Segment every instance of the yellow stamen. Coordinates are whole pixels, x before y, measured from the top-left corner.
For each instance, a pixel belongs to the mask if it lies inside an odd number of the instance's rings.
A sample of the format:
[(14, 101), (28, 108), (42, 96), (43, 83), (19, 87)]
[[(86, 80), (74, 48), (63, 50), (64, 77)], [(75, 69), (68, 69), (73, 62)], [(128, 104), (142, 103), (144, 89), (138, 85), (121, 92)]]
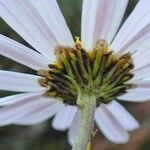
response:
[(82, 47), (81, 40), (80, 42), (80, 37), (76, 36), (75, 39), (75, 47), (79, 49), (83, 48)]
[(75, 39), (75, 43), (77, 44), (81, 44), (80, 37), (76, 36)]

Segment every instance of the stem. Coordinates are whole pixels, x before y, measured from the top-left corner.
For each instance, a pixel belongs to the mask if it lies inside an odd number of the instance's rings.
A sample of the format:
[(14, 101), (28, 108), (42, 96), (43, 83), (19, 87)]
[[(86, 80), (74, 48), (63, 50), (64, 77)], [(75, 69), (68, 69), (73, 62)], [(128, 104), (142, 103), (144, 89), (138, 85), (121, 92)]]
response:
[(73, 150), (86, 150), (88, 143), (91, 139), (91, 137), (93, 129), (94, 121), (94, 117), (96, 106), (96, 96), (90, 95), (85, 95), (83, 96), (79, 99), (77, 101), (78, 105), (81, 106), (80, 113), (81, 111), (80, 121), (80, 125), (78, 133), (77, 139), (72, 149)]

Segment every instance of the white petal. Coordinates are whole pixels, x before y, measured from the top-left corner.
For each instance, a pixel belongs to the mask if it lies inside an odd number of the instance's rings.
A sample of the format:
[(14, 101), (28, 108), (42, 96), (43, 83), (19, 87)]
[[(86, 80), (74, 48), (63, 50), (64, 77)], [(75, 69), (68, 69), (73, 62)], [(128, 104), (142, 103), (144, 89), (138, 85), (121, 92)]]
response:
[(145, 26), (138, 32), (125, 44), (124, 45), (118, 52), (121, 54), (129, 52), (133, 53), (137, 54), (136, 53), (140, 51), (141, 53), (141, 54), (147, 51), (145, 50), (149, 48), (150, 48), (150, 42), (149, 38), (150, 34), (150, 23)]
[(80, 113), (78, 110), (71, 125), (68, 132), (68, 140), (71, 146), (72, 145), (74, 144), (76, 140), (79, 127), (80, 123)]
[(150, 89), (138, 88), (133, 89), (127, 90), (127, 93), (122, 95), (123, 96), (118, 97), (119, 100), (125, 101), (140, 102), (149, 101), (150, 99)]
[(107, 138), (111, 141), (119, 144), (121, 143), (125, 143), (129, 140), (129, 136), (128, 133), (121, 125), (112, 114), (112, 113), (109, 112), (104, 104), (101, 104), (100, 107), (97, 108), (95, 115), (95, 119), (98, 126), (101, 130), (102, 132), (105, 136)]
[(41, 16), (45, 22), (54, 34), (58, 41), (60, 45), (74, 46), (73, 45), (74, 42), (70, 31), (61, 12), (56, 0), (30, 0), (30, 1), (35, 8), (36, 8), (38, 12)]
[(83, 1), (82, 18), (82, 26), (81, 37), (83, 44), (86, 48), (90, 50), (98, 39), (104, 39), (108, 41), (110, 43), (118, 29), (125, 11), (128, 1), (129, 0), (121, 0), (123, 1), (115, 0), (85, 0)]
[(53, 120), (52, 124), (53, 128), (56, 128), (54, 129), (59, 130), (63, 131), (70, 127), (77, 111), (77, 107), (76, 106), (66, 105), (68, 106), (64, 106), (56, 115)]
[(45, 102), (45, 103), (42, 104), (36, 107), (35, 107), (30, 111), (26, 114), (18, 118), (13, 121), (13, 124), (24, 125), (32, 125), (41, 123), (45, 121), (55, 115), (64, 105), (62, 102), (57, 101), (50, 98), (47, 98)]
[(146, 67), (150, 66), (150, 53), (149, 48), (143, 48), (141, 49), (134, 54), (133, 55), (132, 57), (134, 61), (134, 67), (135, 65), (134, 69), (137, 70), (141, 68), (145, 68), (146, 70)]
[(48, 106), (46, 105), (51, 105), (51, 104), (53, 100), (49, 99), (48, 99), (44, 97), (39, 93), (38, 94), (34, 94), (27, 97), (23, 99), (22, 100), (12, 104), (4, 107), (0, 109), (0, 126), (2, 126), (10, 124), (14, 122), (16, 121), (14, 120), (18, 120), (17, 119), (32, 113), (35, 111), (39, 110), (39, 111), (44, 107)]
[(49, 61), (40, 54), (34, 51), (33, 50), (26, 47), (17, 42), (14, 41), (0, 34), (0, 54), (11, 59), (20, 63), (35, 70), (46, 69), (48, 68)]
[(149, 52), (150, 44), (150, 38), (149, 40), (150, 34), (150, 24), (149, 24), (146, 26), (131, 39), (123, 46), (125, 47), (122, 47), (118, 53), (121, 55), (128, 52), (132, 53), (132, 57), (134, 61), (135, 69), (137, 69), (146, 65), (149, 65), (150, 63), (150, 50)]
[(35, 75), (31, 75), (27, 74), (14, 72), (10, 71), (4, 71), (0, 70), (0, 90), (15, 91), (25, 92), (34, 91), (42, 91), (47, 90), (39, 84), (39, 80), (41, 77)]
[(112, 48), (117, 51), (121, 50), (125, 45), (126, 44), (135, 37), (136, 34), (138, 33), (145, 27), (150, 23), (150, 15), (149, 11), (150, 9), (150, 5), (149, 0), (140, 0), (135, 8), (131, 14), (125, 22), (118, 33), (112, 44)]
[[(37, 95), (37, 93), (31, 92), (27, 93), (17, 94), (13, 95), (0, 98), (0, 106), (3, 106), (12, 104), (23, 100), (31, 96)], [(38, 96), (40, 94), (41, 95), (45, 92), (38, 92)]]
[(138, 79), (145, 78), (149, 78), (150, 76), (150, 65), (148, 64), (146, 65), (145, 65), (136, 69), (136, 67), (133, 71), (134, 77), (133, 79)]
[(56, 38), (42, 18), (38, 12), (32, 5), (29, 0), (5, 0), (1, 0), (0, 3), (0, 16), (21, 36), (32, 46), (38, 51), (44, 55), (47, 58), (51, 60), (54, 60), (55, 58), (54, 52), (56, 45), (58, 45), (57, 39)]
[(127, 110), (117, 102), (115, 101), (114, 101), (110, 102), (110, 103), (106, 105), (106, 107), (112, 114), (123, 127), (127, 130), (131, 131), (135, 129), (139, 128), (139, 123), (134, 119), (136, 118), (133, 118)]
[(129, 82), (131, 83), (135, 85), (136, 85), (137, 88), (141, 88), (148, 89), (149, 91), (150, 87), (150, 80), (146, 80), (140, 79), (142, 80), (138, 79), (140, 80), (136, 79), (138, 80), (135, 79), (134, 81), (134, 79)]

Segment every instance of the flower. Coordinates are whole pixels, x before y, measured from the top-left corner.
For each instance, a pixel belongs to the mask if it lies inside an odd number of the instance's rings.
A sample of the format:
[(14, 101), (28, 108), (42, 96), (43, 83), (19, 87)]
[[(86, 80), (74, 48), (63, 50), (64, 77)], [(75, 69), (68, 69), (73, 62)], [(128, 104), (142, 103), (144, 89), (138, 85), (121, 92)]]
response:
[[(81, 31), (81, 43), (78, 38), (75, 43), (58, 6), (56, 0), (21, 0), (0, 0), (0, 15), (6, 22), (9, 25), (33, 47), (36, 51), (26, 47), (0, 34), (0, 54), (16, 61), (32, 69), (37, 71), (39, 75), (32, 75), (8, 71), (0, 70), (0, 89), (3, 90), (23, 92), (22, 93), (6, 97), (0, 99), (0, 106), (4, 106), (0, 110), (0, 126), (11, 124), (26, 125), (31, 125), (40, 123), (55, 115), (51, 126), (58, 130), (64, 130), (68, 129), (68, 136), (70, 144), (74, 143), (79, 125), (80, 114), (79, 109), (76, 105), (69, 105), (64, 103), (58, 98), (67, 99), (68, 94), (59, 96), (62, 88), (57, 88), (56, 86), (60, 79), (54, 82), (55, 89), (52, 94), (50, 87), (52, 82), (57, 76), (65, 67), (68, 69), (66, 74), (73, 75), (70, 71), (73, 67), (66, 66), (62, 68), (63, 65), (68, 65), (70, 58), (75, 65), (75, 60), (81, 57), (75, 55), (74, 50), (79, 49), (79, 53), (83, 56), (83, 49), (86, 54), (86, 58), (94, 61), (92, 58), (98, 57), (106, 55), (107, 60), (112, 56), (111, 63), (104, 61), (105, 65), (107, 64), (117, 66), (123, 61), (123, 65), (119, 67), (120, 71), (114, 69), (113, 73), (121, 71), (123, 67), (127, 65), (126, 69), (128, 69), (123, 79), (128, 82), (121, 81), (121, 93), (115, 95), (116, 89), (112, 88), (113, 92), (99, 96), (104, 99), (97, 108), (95, 114), (95, 120), (102, 133), (111, 141), (117, 143), (124, 143), (128, 141), (129, 137), (128, 132), (138, 128), (139, 124), (116, 100), (136, 102), (146, 101), (150, 99), (149, 89), (150, 85), (149, 76), (150, 78), (149, 67), (149, 53), (148, 49), (150, 46), (149, 35), (150, 37), (150, 12), (149, 14), (150, 3), (146, 0), (140, 0), (135, 8), (128, 18), (119, 30), (120, 24), (128, 4), (128, 0), (83, 0)], [(94, 53), (95, 48), (99, 52), (107, 52), (100, 55)], [(52, 79), (52, 73), (48, 71), (50, 68), (55, 75)], [(99, 48), (96, 47), (96, 44), (102, 43)], [(84, 75), (84, 64), (81, 73)], [(93, 50), (92, 56), (90, 57), (91, 50)], [(108, 51), (113, 49), (113, 54)], [(110, 93), (112, 94), (109, 100), (108, 97)], [(129, 77), (130, 72), (134, 75)], [(50, 96), (46, 96), (45, 93), (50, 94)], [(109, 46), (103, 41), (106, 40)], [(101, 64), (97, 64), (99, 68)], [(105, 67), (103, 71), (107, 71)], [(69, 89), (64, 91), (69, 92)], [(118, 82), (117, 87), (119, 88)]]

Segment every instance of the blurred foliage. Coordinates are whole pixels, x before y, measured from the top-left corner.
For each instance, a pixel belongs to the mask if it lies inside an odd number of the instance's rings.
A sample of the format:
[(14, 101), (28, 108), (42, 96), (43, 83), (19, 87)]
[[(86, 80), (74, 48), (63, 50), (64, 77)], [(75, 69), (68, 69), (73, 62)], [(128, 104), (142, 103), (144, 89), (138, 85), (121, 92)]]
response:
[[(68, 150), (72, 148), (68, 145), (67, 137), (67, 132), (62, 132), (52, 129), (51, 124), (51, 119), (44, 123), (37, 125), (28, 127), (22, 126), (17, 126), (13, 125), (0, 128), (0, 150)], [(93, 150), (127, 150), (125, 149), (132, 150), (150, 150), (150, 122), (149, 118), (150, 112), (150, 107), (149, 103), (137, 104), (131, 104), (125, 103), (126, 106), (136, 117), (142, 124), (141, 129), (136, 132), (132, 133), (130, 142), (124, 145), (119, 145), (113, 144), (106, 140), (100, 133), (94, 138), (93, 143)], [(74, 36), (80, 36), (81, 11), (82, 5), (82, 0), (58, 0), (58, 2), (73, 35)], [(0, 56), (0, 69), (31, 73), (36, 73), (30, 69), (11, 60), (4, 57)], [(31, 47), (16, 33), (0, 18), (0, 33), (5, 35), (25, 45)], [(125, 15), (124, 20), (126, 19), (137, 2), (139, 0), (129, 0), (129, 5)], [(12, 94), (16, 93), (0, 91), (0, 97)]]

